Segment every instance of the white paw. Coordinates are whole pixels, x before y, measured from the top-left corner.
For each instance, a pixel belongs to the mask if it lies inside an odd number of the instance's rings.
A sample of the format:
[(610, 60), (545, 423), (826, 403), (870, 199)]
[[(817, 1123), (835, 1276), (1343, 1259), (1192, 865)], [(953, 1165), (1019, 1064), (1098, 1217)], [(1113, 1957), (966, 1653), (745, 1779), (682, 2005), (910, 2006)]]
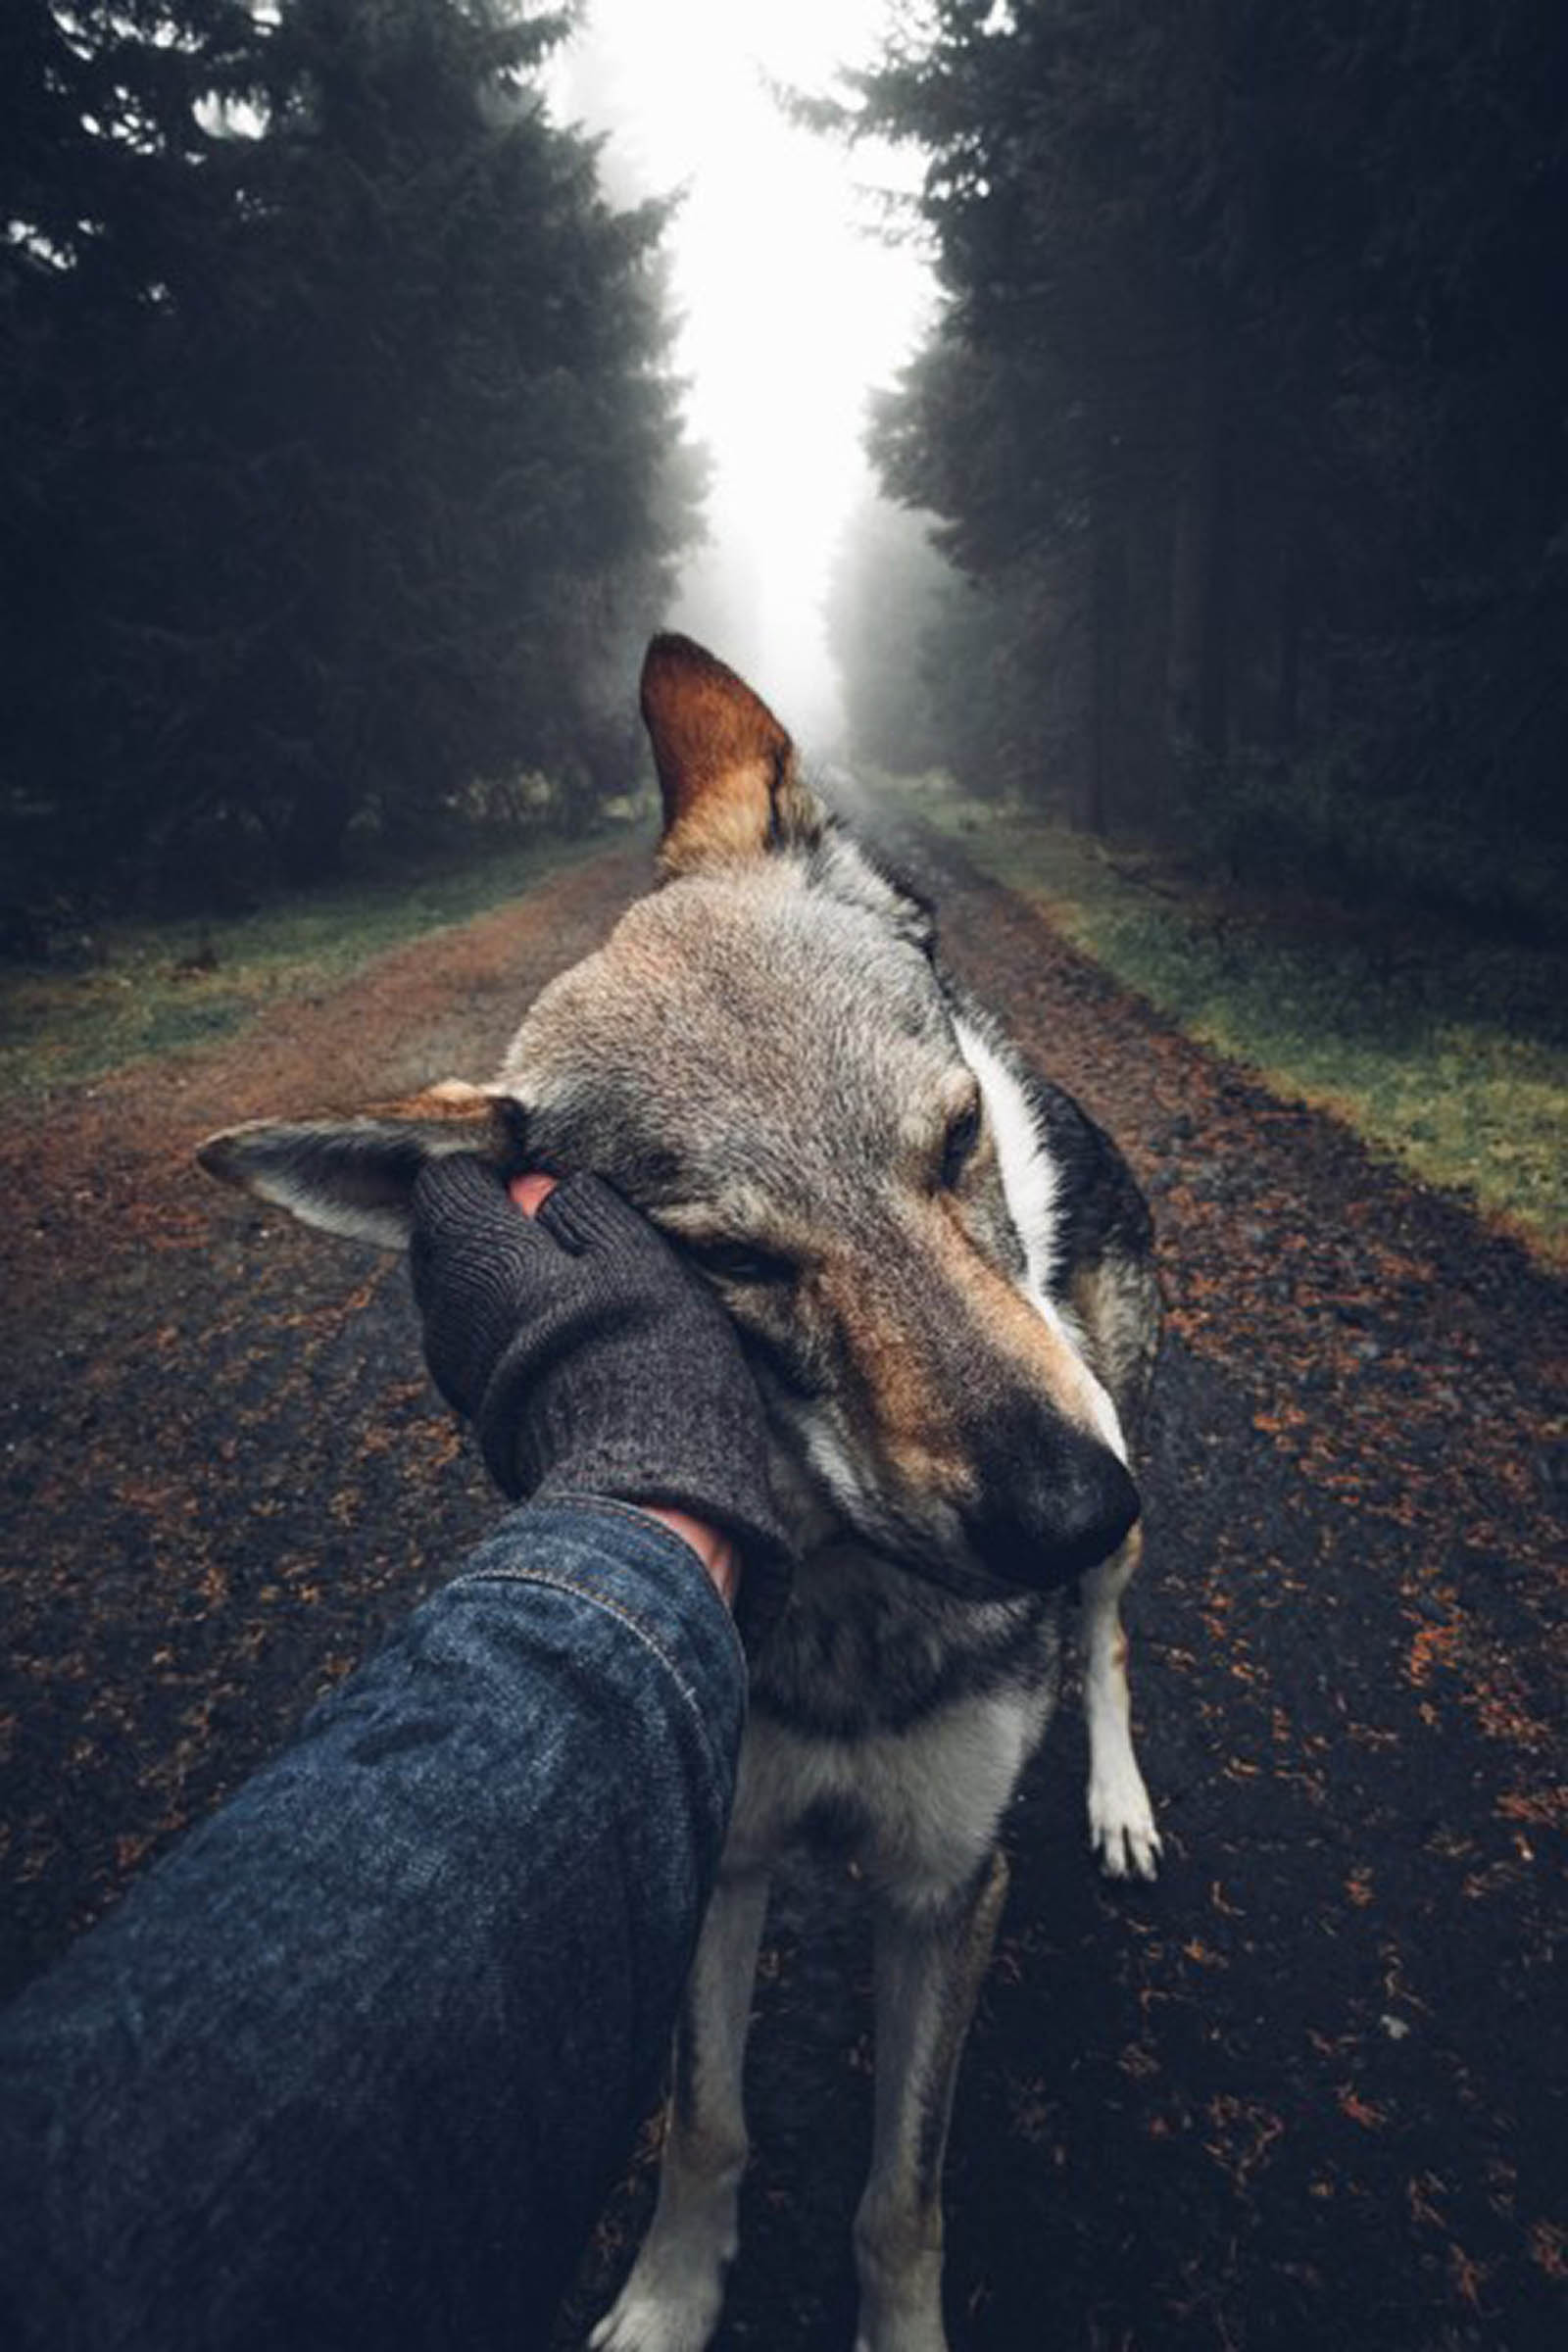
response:
[(862, 2307), (854, 2352), (950, 2352), (939, 2306), (926, 2301), (906, 2310), (883, 2305), (870, 2314)]
[(589, 2334), (590, 2352), (704, 2352), (716, 2328), (722, 2301), (722, 2270), (706, 2263), (699, 2265), (669, 2252), (650, 2260), (650, 2247), (646, 2245), (615, 2303)]
[(1133, 1876), (1147, 1881), (1155, 1879), (1162, 1847), (1148, 1794), (1135, 1764), (1116, 1772), (1092, 1777), (1088, 1799), (1091, 1841), (1104, 1875), (1119, 1881)]
[(942, 2317), (942, 2255), (940, 2247), (925, 2246), (911, 2255), (906, 2248), (890, 2261), (881, 2257), (873, 2243), (858, 2231), (857, 2245), (860, 2297), (855, 2352), (949, 2352)]
[(863, 2321), (856, 2337), (855, 2352), (949, 2352), (949, 2345), (940, 2317), (922, 2313), (910, 2324), (898, 2327), (890, 2333), (885, 2323), (879, 2325), (876, 2334), (869, 2332)]
[(936, 2333), (906, 2334), (893, 2339), (880, 2334), (874, 2339), (862, 2331), (858, 2333), (854, 2352), (949, 2352), (948, 2338), (940, 2329)]

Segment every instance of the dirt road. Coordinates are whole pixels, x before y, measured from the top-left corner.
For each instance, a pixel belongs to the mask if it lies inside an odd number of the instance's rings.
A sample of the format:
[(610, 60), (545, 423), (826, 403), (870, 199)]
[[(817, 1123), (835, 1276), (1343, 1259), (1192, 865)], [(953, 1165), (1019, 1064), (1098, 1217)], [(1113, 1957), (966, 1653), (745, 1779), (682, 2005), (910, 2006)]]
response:
[[(1154, 1200), (1172, 1322), (1148, 1482), (1152, 1565), (1131, 1608), (1143, 1753), (1168, 1855), (1156, 1888), (1102, 1888), (1084, 1852), (1081, 1724), (1071, 1703), (1009, 1826), (1014, 1891), (961, 2079), (949, 2173), (951, 2333), (976, 2352), (1042, 2346), (1532, 2352), (1568, 2341), (1568, 2024), (1554, 1956), (1565, 1915), (1564, 1504), (1568, 1299), (1510, 1245), (1375, 1164), (1331, 1121), (1265, 1096), (1104, 982), (1025, 906), (925, 839), (898, 845), (943, 899), (949, 957), (1123, 1143)], [(589, 947), (647, 873), (642, 855), (617, 850), (496, 914), (382, 958), (361, 984), (296, 1003), (260, 1037), (123, 1073), (57, 1102), (2, 1154), (8, 1212), (0, 1247), (16, 1374), (0, 1426), (8, 1524), (3, 1984), (42, 1966), (180, 1826), (212, 1805), (444, 1567), (490, 1504), (420, 1373), (401, 1269), (207, 1188), (188, 1163), (193, 1140), (235, 1117), (370, 1099), (448, 1072), (484, 1076), (540, 981)], [(848, 2346), (854, 2324), (848, 2228), (869, 2136), (868, 1949), (853, 1891), (802, 1877), (782, 1891), (764, 1966), (752, 2066), (755, 2155), (722, 2346), (778, 2352)], [(602, 2297), (648, 2205), (646, 2162), (613, 2206), (561, 2344)]]

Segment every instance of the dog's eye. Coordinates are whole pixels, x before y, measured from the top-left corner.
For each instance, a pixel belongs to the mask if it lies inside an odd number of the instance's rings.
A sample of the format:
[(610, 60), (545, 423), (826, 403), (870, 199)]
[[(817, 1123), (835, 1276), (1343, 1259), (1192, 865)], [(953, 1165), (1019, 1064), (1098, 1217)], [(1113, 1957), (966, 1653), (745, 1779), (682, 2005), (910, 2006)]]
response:
[(954, 1120), (950, 1126), (944, 1144), (940, 1174), (940, 1182), (943, 1189), (952, 1189), (957, 1182), (979, 1140), (982, 1120), (978, 1102), (972, 1102)]
[(687, 1245), (690, 1253), (703, 1270), (720, 1280), (745, 1285), (777, 1285), (792, 1281), (795, 1270), (790, 1261), (781, 1255), (748, 1244), (717, 1240), (710, 1242), (694, 1242)]

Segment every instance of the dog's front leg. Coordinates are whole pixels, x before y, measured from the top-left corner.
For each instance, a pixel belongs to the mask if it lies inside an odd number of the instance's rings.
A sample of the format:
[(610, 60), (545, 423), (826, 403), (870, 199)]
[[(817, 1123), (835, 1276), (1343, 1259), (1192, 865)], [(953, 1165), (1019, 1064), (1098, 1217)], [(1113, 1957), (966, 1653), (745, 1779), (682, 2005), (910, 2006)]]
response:
[(854, 2226), (861, 2303), (856, 2352), (946, 2352), (941, 2300), (943, 2229), (941, 2180), (958, 2058), (991, 1950), (1007, 1884), (1007, 1866), (1000, 1849), (993, 1849), (970, 1884), (946, 1901), (912, 1907), (884, 1896), (876, 1916), (875, 2117), (872, 2167)]
[(1120, 1621), (1119, 1600), (1141, 1561), (1142, 1536), (1136, 1528), (1117, 1553), (1084, 1577), (1081, 1590), (1084, 1698), (1090, 1748), (1089, 1813), (1091, 1841), (1109, 1877), (1154, 1879), (1162, 1846), (1132, 1742), (1126, 1637)]
[(589, 2337), (595, 2352), (703, 2352), (718, 2324), (725, 2269), (735, 2252), (737, 2194), (749, 2148), (741, 2097), (744, 2049), (769, 1882), (764, 1871), (721, 1875), (706, 1915), (676, 2034), (672, 2085), (655, 2219), (621, 2294)]

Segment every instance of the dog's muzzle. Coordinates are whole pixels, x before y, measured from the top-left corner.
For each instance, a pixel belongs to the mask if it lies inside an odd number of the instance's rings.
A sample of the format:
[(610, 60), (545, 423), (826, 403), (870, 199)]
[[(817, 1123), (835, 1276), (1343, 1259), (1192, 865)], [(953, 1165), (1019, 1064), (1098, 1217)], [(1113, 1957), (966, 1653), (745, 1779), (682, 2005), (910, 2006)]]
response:
[(1114, 1554), (1141, 1516), (1138, 1491), (1122, 1460), (1099, 1440), (1061, 1425), (1042, 1444), (1038, 1431), (993, 1430), (981, 1454), (978, 1496), (961, 1514), (964, 1535), (976, 1558), (1000, 1583), (1041, 1592), (1066, 1584)]

